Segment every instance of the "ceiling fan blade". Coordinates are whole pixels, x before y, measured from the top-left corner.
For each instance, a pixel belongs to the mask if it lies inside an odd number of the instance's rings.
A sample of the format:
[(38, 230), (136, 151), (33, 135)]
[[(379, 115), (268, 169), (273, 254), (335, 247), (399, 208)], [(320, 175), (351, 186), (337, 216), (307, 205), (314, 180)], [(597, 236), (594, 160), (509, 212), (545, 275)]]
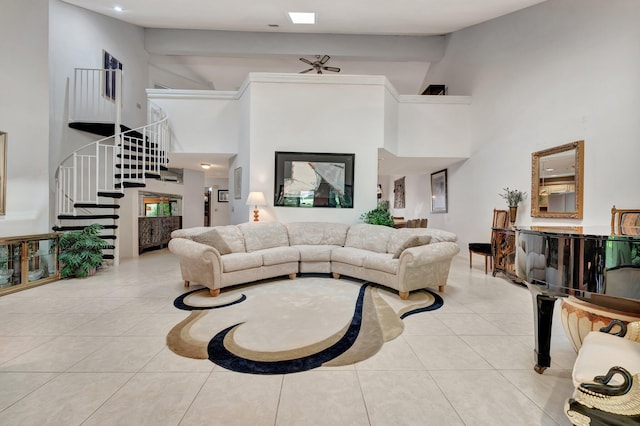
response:
[(320, 64), (324, 65), (330, 58), (330, 56), (326, 55), (325, 55), (319, 60)]
[(313, 65), (313, 62), (312, 62), (305, 58), (299, 58), (299, 60), (309, 65)]
[(299, 72), (300, 73), (307, 73), (311, 71), (313, 71), (314, 68), (310, 68)]
[(337, 67), (325, 66), (321, 68), (328, 71), (336, 72), (340, 72), (340, 68)]

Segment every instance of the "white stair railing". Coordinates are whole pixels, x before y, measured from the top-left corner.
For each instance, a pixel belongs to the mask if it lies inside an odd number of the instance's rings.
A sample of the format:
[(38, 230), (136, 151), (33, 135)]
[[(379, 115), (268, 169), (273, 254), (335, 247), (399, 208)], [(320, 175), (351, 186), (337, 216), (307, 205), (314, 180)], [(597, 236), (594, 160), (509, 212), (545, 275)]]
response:
[[(148, 124), (122, 133), (120, 128), (122, 91), (120, 70), (108, 70), (76, 69), (70, 112), (70, 121), (98, 123), (114, 123), (114, 134), (86, 145), (76, 150), (61, 161), (56, 172), (56, 215), (75, 216), (79, 214), (77, 204), (100, 204), (100, 192), (113, 193), (123, 193), (126, 183), (145, 183), (148, 174), (158, 175), (167, 163), (167, 154), (170, 147), (170, 134), (167, 115), (159, 108), (149, 104), (148, 109)], [(118, 244), (115, 243), (115, 262), (118, 263)], [(80, 212), (87, 212), (84, 207)]]

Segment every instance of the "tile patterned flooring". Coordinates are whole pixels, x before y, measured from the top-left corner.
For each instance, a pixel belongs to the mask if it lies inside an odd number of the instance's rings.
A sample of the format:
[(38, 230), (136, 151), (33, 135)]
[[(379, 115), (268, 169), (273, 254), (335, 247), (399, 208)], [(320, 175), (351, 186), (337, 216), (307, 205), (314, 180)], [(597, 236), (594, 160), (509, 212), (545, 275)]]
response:
[(192, 360), (175, 355), (165, 346), (165, 334), (186, 314), (173, 308), (172, 300), (184, 291), (177, 261), (167, 250), (147, 253), (107, 269), (87, 280), (64, 280), (0, 298), (0, 425), (354, 425), (570, 425), (562, 411), (564, 400), (572, 394), (570, 375), (575, 356), (556, 314), (552, 342), (552, 366), (541, 376), (533, 371), (533, 327), (532, 302), (528, 291), (502, 278), (485, 274), (479, 265), (470, 270), (465, 256), (455, 258), (444, 295), (445, 305), (440, 310), (405, 318), (405, 332), (368, 360), (345, 367), (324, 367), (308, 372), (287, 375), (263, 376), (233, 373), (204, 360)]

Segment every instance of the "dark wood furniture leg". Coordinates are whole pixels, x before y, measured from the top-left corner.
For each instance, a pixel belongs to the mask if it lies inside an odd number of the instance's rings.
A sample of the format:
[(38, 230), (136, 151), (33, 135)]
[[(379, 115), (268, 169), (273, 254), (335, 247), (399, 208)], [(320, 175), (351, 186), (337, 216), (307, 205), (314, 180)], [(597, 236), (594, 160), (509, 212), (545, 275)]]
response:
[(546, 368), (550, 366), (551, 359), (550, 354), (550, 348), (552, 324), (554, 306), (557, 298), (540, 292), (533, 285), (528, 285), (530, 291), (532, 296), (534, 308), (535, 354), (535, 359), (536, 363), (534, 369), (537, 373), (542, 374)]

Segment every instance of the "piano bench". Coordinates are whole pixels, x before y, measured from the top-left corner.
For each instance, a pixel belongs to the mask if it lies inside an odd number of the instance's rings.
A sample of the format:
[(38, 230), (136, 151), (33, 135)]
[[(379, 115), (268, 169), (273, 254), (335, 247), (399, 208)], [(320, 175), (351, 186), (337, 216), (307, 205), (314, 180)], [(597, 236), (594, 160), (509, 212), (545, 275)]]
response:
[[(572, 376), (575, 388), (573, 397), (565, 402), (565, 414), (574, 425), (623, 425), (640, 424), (640, 321), (632, 322), (628, 324), (615, 319), (609, 326), (589, 333), (583, 341), (573, 368)], [(615, 334), (608, 334), (613, 330), (620, 330)]]

